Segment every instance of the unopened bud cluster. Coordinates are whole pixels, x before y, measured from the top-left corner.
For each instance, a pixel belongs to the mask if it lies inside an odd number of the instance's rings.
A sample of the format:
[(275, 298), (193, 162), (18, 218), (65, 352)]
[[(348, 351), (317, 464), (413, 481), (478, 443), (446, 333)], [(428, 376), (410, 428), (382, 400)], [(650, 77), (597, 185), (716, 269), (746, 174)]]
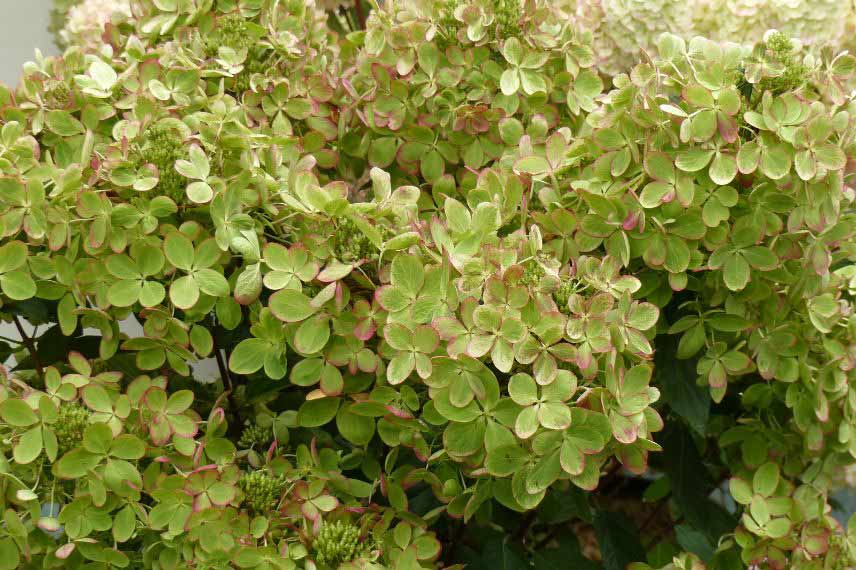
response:
[(66, 83), (59, 81), (51, 81), (43, 96), (44, 105), (49, 109), (66, 109), (72, 101), (72, 94), (70, 89)]
[(571, 296), (575, 291), (574, 283), (569, 279), (563, 279), (557, 290), (553, 292), (553, 297), (560, 311), (564, 312), (568, 312), (568, 302)]
[(85, 429), (89, 425), (90, 413), (88, 410), (76, 403), (67, 403), (60, 406), (57, 420), (54, 426), (54, 430), (57, 440), (59, 453), (62, 454), (76, 447), (81, 443)]
[(255, 44), (256, 39), (250, 32), (247, 21), (240, 14), (232, 13), (219, 18), (216, 25), (216, 32), (211, 34), (206, 37), (206, 50), (211, 57), (216, 56), (220, 47), (227, 47), (239, 52), (243, 47), (248, 49)]
[(523, 264), (524, 271), (520, 281), (521, 285), (531, 286), (533, 287), (538, 285), (541, 279), (546, 273), (539, 256), (525, 261)]
[(333, 236), (333, 243), (332, 247), (334, 256), (342, 262), (354, 262), (362, 260), (376, 258), (378, 254), (378, 249), (350, 218), (345, 217), (341, 217), (336, 219), (336, 231)]
[(282, 476), (274, 476), (265, 471), (257, 470), (245, 474), (240, 478), (238, 484), (245, 495), (245, 502), (251, 509), (257, 513), (263, 513), (276, 508), (282, 494), (283, 489), (285, 485), (285, 478)]
[(520, 0), (493, 0), (495, 16), (495, 21), (497, 28), (497, 34), (503, 38), (515, 37), (520, 35), (520, 27), (519, 23), (522, 13), (522, 9)]
[(257, 449), (266, 447), (272, 441), (273, 437), (272, 429), (269, 427), (264, 427), (258, 424), (254, 423), (244, 429), (238, 442), (238, 447), (245, 449), (255, 448)]
[(157, 168), (159, 177), (158, 189), (178, 203), (183, 201), (184, 194), (183, 190), (186, 180), (175, 169), (175, 161), (185, 157), (186, 152), (182, 135), (176, 128), (161, 123), (153, 125), (146, 130), (143, 144), (140, 150), (140, 164), (151, 164)]
[(766, 37), (765, 41), (767, 65), (774, 68), (778, 73), (763, 78), (760, 85), (760, 91), (771, 91), (775, 93), (783, 93), (798, 88), (808, 79), (808, 69), (800, 60), (796, 53), (795, 47), (790, 37), (780, 32), (774, 32)]
[(315, 552), (315, 562), (320, 565), (335, 567), (342, 563), (352, 561), (363, 553), (365, 546), (360, 541), (360, 530), (356, 525), (339, 520), (333, 523), (326, 523), (322, 528), (313, 543), (313, 548)]

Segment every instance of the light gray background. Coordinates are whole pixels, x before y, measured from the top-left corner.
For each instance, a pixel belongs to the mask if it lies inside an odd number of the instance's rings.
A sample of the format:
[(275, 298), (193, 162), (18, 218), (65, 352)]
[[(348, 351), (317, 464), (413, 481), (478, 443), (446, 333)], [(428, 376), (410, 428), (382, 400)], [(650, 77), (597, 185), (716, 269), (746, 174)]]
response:
[(57, 53), (52, 36), (48, 31), (50, 9), (52, 5), (52, 0), (0, 0), (0, 82), (10, 86), (17, 84), (22, 64), (28, 61), (34, 60), (34, 50), (39, 47), (45, 55)]

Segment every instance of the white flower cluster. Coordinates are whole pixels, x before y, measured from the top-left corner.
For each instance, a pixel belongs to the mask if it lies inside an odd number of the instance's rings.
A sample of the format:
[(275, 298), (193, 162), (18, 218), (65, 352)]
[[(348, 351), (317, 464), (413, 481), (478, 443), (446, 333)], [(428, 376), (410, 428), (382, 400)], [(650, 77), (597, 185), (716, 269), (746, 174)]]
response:
[(64, 42), (85, 47), (96, 47), (100, 42), (100, 38), (105, 25), (117, 14), (127, 17), (131, 16), (131, 0), (83, 0), (69, 9), (65, 26), (60, 33)]
[(761, 40), (766, 29), (775, 29), (789, 36), (799, 38), (804, 44), (822, 44), (841, 41), (846, 25), (854, 10), (854, 0), (695, 0), (697, 7), (695, 11), (694, 33), (719, 41), (733, 41), (741, 43), (753, 43)]
[(577, 5), (573, 11), (582, 27), (593, 33), (593, 47), (597, 61), (596, 67), (603, 72), (611, 75), (626, 70), (634, 63), (639, 61), (640, 52), (651, 53), (659, 36), (664, 32), (680, 33), (691, 28), (692, 22), (693, 0), (569, 0)]
[(856, 0), (565, 0), (570, 12), (575, 15), (578, 25), (592, 32), (594, 39), (594, 49), (601, 72), (612, 74), (627, 70), (635, 62), (639, 61), (641, 52), (653, 53), (659, 34), (669, 32), (688, 39), (698, 34), (716, 41), (726, 41), (744, 44), (752, 44), (762, 39), (766, 30), (775, 29), (811, 45), (834, 43), (844, 47), (856, 28)]

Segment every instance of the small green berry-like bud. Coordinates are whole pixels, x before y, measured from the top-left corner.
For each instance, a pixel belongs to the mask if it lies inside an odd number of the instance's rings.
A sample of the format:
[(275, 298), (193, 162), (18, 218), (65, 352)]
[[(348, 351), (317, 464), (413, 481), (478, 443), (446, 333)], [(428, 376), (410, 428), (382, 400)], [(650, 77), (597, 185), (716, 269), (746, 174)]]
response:
[(238, 13), (233, 13), (222, 16), (217, 20), (215, 30), (205, 38), (205, 48), (208, 55), (212, 57), (217, 55), (219, 47), (227, 47), (237, 51), (243, 48), (249, 49), (255, 42), (255, 38), (250, 31), (249, 23)]
[(782, 93), (798, 89), (807, 79), (809, 70), (800, 60), (793, 42), (790, 37), (778, 31), (768, 34), (765, 38), (764, 46), (769, 54), (765, 58), (774, 67), (781, 71), (772, 76), (764, 77), (759, 84), (760, 92), (769, 91), (776, 93)]
[(251, 86), (250, 82), (254, 74), (265, 74), (273, 63), (269, 55), (261, 53), (257, 50), (251, 50), (248, 54), (242, 70), (235, 76), (232, 91), (237, 94), (241, 94), (249, 90)]
[(272, 476), (267, 471), (257, 470), (245, 474), (238, 480), (238, 485), (245, 494), (245, 502), (255, 513), (260, 513), (275, 509), (279, 501), (286, 482), (284, 476)]
[(777, 31), (770, 34), (766, 39), (766, 47), (780, 57), (784, 57), (790, 55), (794, 47), (792, 40), (784, 33)]
[(178, 203), (184, 201), (184, 188), (187, 182), (175, 169), (175, 161), (186, 156), (182, 134), (174, 127), (160, 123), (153, 125), (147, 129), (144, 135), (144, 142), (140, 150), (139, 159), (141, 164), (152, 164), (158, 169), (159, 178), (158, 189)]
[(538, 285), (541, 279), (545, 274), (546, 272), (541, 261), (542, 256), (538, 256), (528, 260), (523, 263), (524, 272), (520, 280), (520, 284), (534, 287)]
[(335, 567), (343, 563), (351, 561), (363, 555), (367, 549), (365, 544), (360, 542), (360, 532), (358, 527), (351, 523), (339, 520), (333, 523), (325, 523), (312, 545), (315, 555), (315, 562), (320, 565)]
[(273, 440), (273, 433), (271, 427), (263, 427), (254, 423), (244, 429), (238, 442), (238, 446), (245, 449), (254, 448), (264, 448)]
[(572, 281), (568, 279), (564, 279), (561, 283), (558, 289), (553, 292), (553, 297), (558, 306), (559, 310), (566, 313), (568, 312), (568, 302), (571, 296), (574, 292), (574, 285)]
[(91, 413), (86, 409), (75, 403), (68, 403), (60, 405), (57, 421), (53, 427), (57, 440), (59, 453), (63, 454), (79, 445), (82, 441), (84, 432), (89, 423)]
[(335, 219), (336, 231), (333, 236), (332, 249), (333, 255), (339, 260), (347, 263), (376, 258), (378, 254), (378, 249), (350, 218), (344, 217), (338, 217)]
[(71, 91), (66, 83), (58, 81), (54, 81), (50, 83), (43, 96), (43, 100), (46, 107), (50, 109), (63, 109), (69, 106), (71, 99)]
[(519, 22), (522, 12), (522, 8), (520, 5), (520, 0), (494, 0), (494, 14), (497, 32), (497, 35), (502, 38), (507, 38), (521, 35)]

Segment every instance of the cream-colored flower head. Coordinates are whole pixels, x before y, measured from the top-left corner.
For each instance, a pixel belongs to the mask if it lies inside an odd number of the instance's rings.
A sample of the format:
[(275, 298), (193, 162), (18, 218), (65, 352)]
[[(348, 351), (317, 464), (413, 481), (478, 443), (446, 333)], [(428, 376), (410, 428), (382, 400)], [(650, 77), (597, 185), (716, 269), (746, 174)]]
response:
[(847, 48), (854, 43), (850, 39), (856, 29), (856, 0), (559, 0), (575, 16), (577, 26), (593, 33), (593, 46), (599, 70), (611, 75), (628, 70), (629, 66), (638, 61), (640, 52), (652, 53), (657, 39), (662, 32), (670, 32), (688, 40), (697, 34), (715, 41), (750, 45), (762, 40), (765, 32), (770, 29), (778, 30), (809, 45), (844, 44)]
[(639, 60), (640, 53), (652, 53), (658, 37), (664, 32), (670, 32), (682, 35), (691, 30), (694, 2), (683, 0), (577, 0), (574, 12), (581, 27), (593, 33), (593, 47), (597, 61), (596, 67), (605, 73), (614, 74), (627, 70), (632, 63)]
[(97, 47), (105, 25), (116, 15), (127, 17), (131, 16), (130, 0), (84, 0), (69, 10), (66, 24), (61, 33), (64, 42), (70, 45), (76, 45), (86, 48)]
[(838, 42), (842, 39), (848, 20), (854, 12), (854, 0), (695, 0), (694, 19), (694, 33), (716, 40), (750, 44), (761, 40), (766, 29), (774, 28), (791, 37), (799, 38), (806, 44), (817, 45)]

